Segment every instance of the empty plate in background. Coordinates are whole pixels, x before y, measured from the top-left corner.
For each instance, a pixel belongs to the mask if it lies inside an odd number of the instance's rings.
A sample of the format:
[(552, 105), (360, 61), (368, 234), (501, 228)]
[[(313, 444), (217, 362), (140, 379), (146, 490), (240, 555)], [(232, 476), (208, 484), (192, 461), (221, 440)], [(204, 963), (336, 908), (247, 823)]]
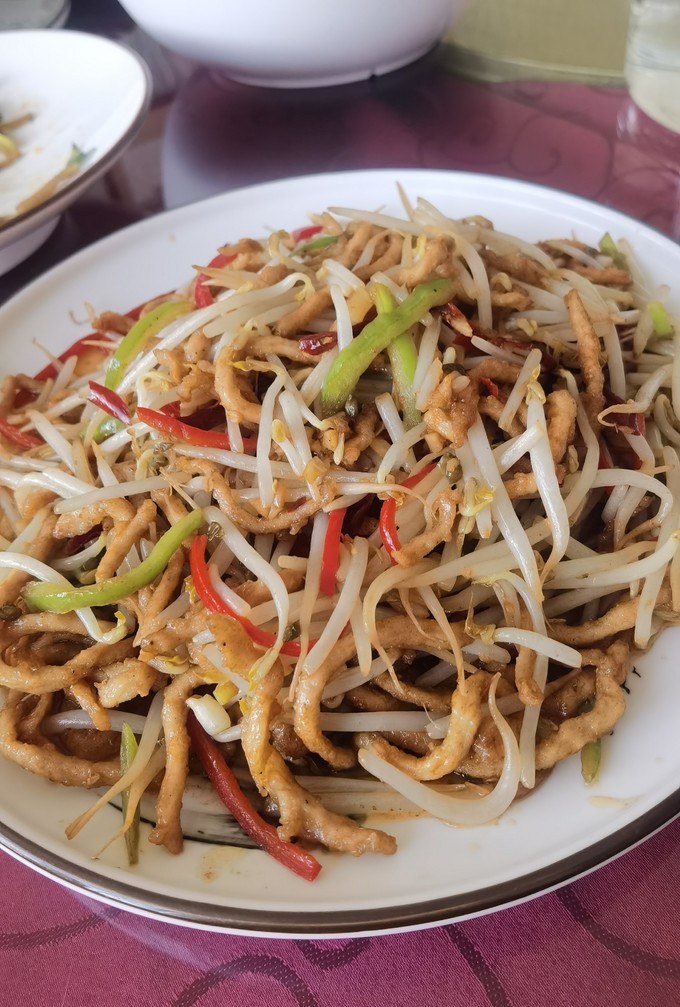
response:
[(118, 43), (93, 35), (71, 31), (23, 30), (0, 32), (0, 131), (5, 138), (0, 147), (0, 276), (27, 257), (49, 237), (62, 211), (113, 164), (136, 135), (146, 115), (150, 98), (150, 81), (147, 67), (137, 55)]

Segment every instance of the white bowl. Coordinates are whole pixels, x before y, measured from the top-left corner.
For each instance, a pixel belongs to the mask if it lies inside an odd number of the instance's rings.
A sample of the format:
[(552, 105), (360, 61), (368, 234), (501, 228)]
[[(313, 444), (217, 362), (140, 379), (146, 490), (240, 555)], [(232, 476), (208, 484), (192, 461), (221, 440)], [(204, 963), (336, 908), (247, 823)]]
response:
[(432, 48), (468, 4), (470, 0), (190, 0), (120, 0), (123, 6), (142, 29), (170, 50), (201, 63), (220, 68), (231, 78), (244, 83), (274, 87), (310, 87), (342, 84), (382, 74), (408, 64)]
[[(31, 120), (10, 133), (20, 151), (19, 158), (0, 171), (0, 227), (0, 276), (28, 256), (47, 238), (56, 225), (60, 213), (113, 164), (133, 138), (145, 118), (150, 98), (150, 78), (146, 64), (127, 48), (98, 36), (63, 30), (22, 30), (0, 32), (0, 108), (5, 123), (29, 112)], [(64, 170), (74, 145), (87, 155), (77, 173), (63, 180), (53, 193), (25, 212), (17, 213), (17, 206), (34, 195)]]

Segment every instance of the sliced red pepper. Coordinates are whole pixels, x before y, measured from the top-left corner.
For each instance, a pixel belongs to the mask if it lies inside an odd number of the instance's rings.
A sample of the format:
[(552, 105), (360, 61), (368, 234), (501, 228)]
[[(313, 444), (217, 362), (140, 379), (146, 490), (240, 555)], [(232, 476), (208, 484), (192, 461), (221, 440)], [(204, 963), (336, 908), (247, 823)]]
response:
[(307, 241), (319, 234), (324, 228), (320, 225), (309, 225), (292, 231), (291, 236), (296, 245), (303, 241)]
[(114, 391), (106, 388), (102, 385), (94, 381), (89, 381), (90, 393), (88, 400), (94, 404), (126, 426), (130, 424), (131, 420), (129, 408), (122, 398)]
[[(204, 534), (195, 538), (190, 551), (190, 567), (193, 584), (198, 596), (206, 608), (213, 613), (226, 615), (238, 622), (256, 645), (266, 649), (272, 648), (276, 642), (276, 635), (254, 625), (251, 621), (235, 612), (215, 589), (205, 557), (207, 538)], [(280, 652), (288, 656), (299, 657), (301, 653), (301, 646), (299, 640), (290, 640), (281, 645)], [(316, 641), (310, 641), (310, 648)]]
[(7, 440), (25, 449), (29, 449), (43, 445), (43, 440), (35, 435), (22, 431), (15, 426), (9, 423), (5, 418), (0, 416), (0, 434)]
[[(79, 358), (95, 348), (107, 353), (112, 352), (116, 348), (117, 342), (107, 335), (99, 332), (89, 334), (75, 342), (56, 359), (63, 364), (73, 356)], [(45, 366), (41, 371), (36, 374), (34, 380), (43, 381), (56, 377), (58, 373), (56, 362), (52, 362)], [(112, 343), (110, 349), (99, 346), (93, 347), (92, 340), (99, 342), (104, 341)]]
[(335, 593), (336, 587), (336, 580), (339, 562), (339, 552), (343, 523), (346, 513), (346, 509), (336, 509), (330, 512), (326, 535), (324, 541), (319, 584), (321, 593), (328, 597), (332, 597)]
[[(199, 273), (196, 277), (194, 288), (194, 299), (195, 303), (198, 308), (205, 307), (213, 304), (215, 300), (209, 288), (210, 278), (206, 273)], [(228, 256), (220, 253), (213, 258), (208, 264), (208, 268), (222, 268), (234, 260), (235, 256), (231, 255)]]
[(187, 718), (187, 727), (191, 744), (218, 796), (241, 827), (256, 844), (286, 868), (305, 880), (312, 881), (318, 876), (321, 866), (317, 859), (299, 846), (281, 839), (275, 827), (263, 819), (252, 805), (241, 789), (234, 774), (224, 759), (216, 742), (204, 730), (191, 710)]
[[(203, 430), (187, 423), (177, 417), (164, 412), (149, 409), (145, 407), (138, 407), (136, 417), (149, 426), (174, 438), (196, 446), (232, 450), (228, 433), (209, 430)], [(244, 451), (251, 452), (256, 450), (257, 442), (256, 438), (243, 438)]]
[[(396, 527), (396, 520), (397, 501), (395, 497), (390, 497), (382, 504), (379, 521), (379, 529), (384, 546), (393, 564), (396, 562), (393, 557), (394, 552), (400, 550), (401, 546)], [(416, 485), (435, 468), (435, 464), (430, 464), (413, 476), (406, 479), (400, 485), (405, 488), (411, 488)]]
[(328, 351), (337, 345), (337, 332), (329, 332), (310, 334), (299, 338), (298, 344), (301, 351), (311, 355), (319, 355)]
[(169, 416), (176, 418), (180, 418), (181, 402), (177, 400), (160, 407), (159, 411)]

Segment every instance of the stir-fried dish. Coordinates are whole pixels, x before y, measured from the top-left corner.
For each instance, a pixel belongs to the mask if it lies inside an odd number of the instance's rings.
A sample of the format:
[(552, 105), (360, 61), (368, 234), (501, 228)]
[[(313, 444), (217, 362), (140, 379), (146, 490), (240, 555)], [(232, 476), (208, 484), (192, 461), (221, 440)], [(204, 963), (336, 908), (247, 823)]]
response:
[(149, 840), (177, 854), (183, 848), (182, 805), (194, 784), (207, 781), (251, 838), (304, 878), (317, 875), (316, 846), (354, 854), (395, 852), (395, 840), (367, 817), (371, 811), (427, 813), (455, 825), (492, 822), (566, 757), (579, 756), (585, 781), (593, 781), (625, 702), (624, 684), (635, 657), (680, 610), (680, 354), (674, 353), (680, 330), (664, 303), (667, 291), (645, 289), (629, 249), (606, 234), (597, 249), (564, 235), (535, 244), (502, 233), (483, 217), (452, 221), (423, 199), (413, 207), (404, 199), (405, 219), (344, 208), (319, 214), (307, 228), (228, 244), (184, 286), (125, 313), (106, 311), (91, 319), (93, 331), (34, 376), (16, 375), (5, 380), (0, 419), (0, 681), (5, 693), (0, 719), (0, 749), (6, 758), (63, 785), (101, 789), (98, 801), (66, 830), (73, 837), (111, 799), (123, 797), (122, 826), (135, 860), (140, 799), (156, 804)]

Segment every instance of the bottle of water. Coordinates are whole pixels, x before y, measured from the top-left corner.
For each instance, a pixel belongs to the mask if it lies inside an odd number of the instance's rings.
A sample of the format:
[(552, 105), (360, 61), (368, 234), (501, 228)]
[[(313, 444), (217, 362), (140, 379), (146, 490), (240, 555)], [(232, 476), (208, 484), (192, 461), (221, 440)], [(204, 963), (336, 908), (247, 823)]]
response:
[(0, 30), (57, 28), (61, 27), (67, 19), (70, 6), (69, 0), (0, 0)]
[(631, 0), (630, 21), (626, 59), (626, 78), (632, 100), (648, 116), (672, 130), (680, 132), (680, 0)]

